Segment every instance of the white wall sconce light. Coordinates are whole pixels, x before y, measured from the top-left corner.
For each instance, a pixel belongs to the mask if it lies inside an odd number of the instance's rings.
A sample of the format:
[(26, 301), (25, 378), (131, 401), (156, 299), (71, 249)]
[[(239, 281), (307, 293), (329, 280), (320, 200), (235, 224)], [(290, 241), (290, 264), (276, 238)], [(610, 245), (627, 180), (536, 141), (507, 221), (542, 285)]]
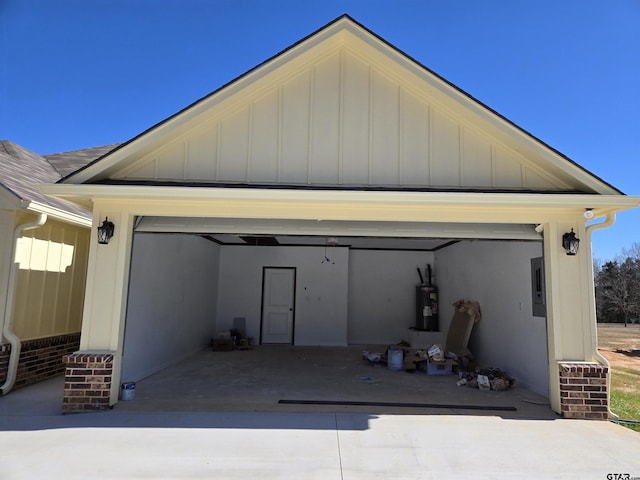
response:
[(108, 220), (108, 217), (105, 217), (105, 221), (103, 221), (102, 225), (97, 227), (98, 239), (98, 244), (108, 244), (110, 239), (113, 237), (115, 228), (114, 224)]
[(562, 241), (562, 245), (567, 255), (573, 256), (577, 254), (579, 248), (579, 244), (580, 240), (576, 236), (572, 227), (571, 232), (563, 233)]

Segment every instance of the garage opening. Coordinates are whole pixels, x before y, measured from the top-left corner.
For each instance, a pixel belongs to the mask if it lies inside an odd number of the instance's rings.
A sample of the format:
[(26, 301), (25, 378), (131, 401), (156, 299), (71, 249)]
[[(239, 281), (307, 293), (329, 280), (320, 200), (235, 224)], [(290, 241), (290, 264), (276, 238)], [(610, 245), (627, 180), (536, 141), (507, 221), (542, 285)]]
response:
[[(533, 315), (530, 259), (542, 257), (542, 241), (532, 225), (466, 225), (434, 224), (424, 225), (329, 222), (204, 219), (155, 217), (138, 220), (134, 237), (122, 370), (122, 381), (137, 381), (186, 359), (209, 346), (212, 337), (233, 329), (234, 319), (243, 318), (247, 336), (264, 351), (263, 324), (264, 269), (295, 269), (293, 308), (295, 327), (291, 329), (291, 340), (283, 343), (295, 355), (285, 368), (295, 361), (296, 349), (342, 349), (359, 363), (361, 349), (394, 345), (403, 340), (421, 347), (443, 342), (454, 312), (453, 303), (461, 299), (480, 302), (483, 318), (472, 330), (469, 347), (479, 365), (500, 368), (512, 375), (520, 386), (547, 398), (549, 389), (546, 318)], [(416, 286), (422, 282), (417, 270), (424, 272), (427, 266), (431, 267), (433, 284), (438, 286), (439, 332), (416, 332)]]

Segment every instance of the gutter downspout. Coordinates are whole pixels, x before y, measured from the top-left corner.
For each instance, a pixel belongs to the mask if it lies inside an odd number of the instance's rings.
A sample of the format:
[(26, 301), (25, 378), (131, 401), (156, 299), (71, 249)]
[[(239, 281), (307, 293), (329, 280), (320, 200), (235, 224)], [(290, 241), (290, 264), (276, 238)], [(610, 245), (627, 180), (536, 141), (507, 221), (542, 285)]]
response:
[(41, 213), (35, 221), (17, 226), (14, 231), (14, 235), (10, 258), (13, 260), (11, 266), (8, 282), (7, 291), (7, 297), (4, 315), (4, 321), (2, 334), (10, 343), (11, 349), (6, 379), (4, 383), (0, 388), (0, 395), (6, 395), (13, 387), (15, 383), (18, 364), (21, 348), (21, 340), (12, 332), (13, 312), (13, 308), (15, 292), (15, 281), (17, 266), (15, 259), (15, 253), (17, 241), (25, 230), (33, 229), (41, 226), (45, 224), (48, 218), (47, 214)]
[[(608, 361), (598, 350), (597, 339), (597, 335), (592, 337), (592, 351), (593, 349), (595, 359), (601, 364), (609, 368), (609, 375), (607, 375), (607, 405), (609, 417), (617, 421), (620, 417), (611, 411), (610, 402), (611, 368)], [(601, 229), (610, 227), (615, 223), (616, 217), (615, 213), (606, 214), (605, 220), (600, 223), (590, 225), (586, 227), (586, 232), (590, 244), (591, 242), (591, 236), (594, 231)], [(593, 265), (592, 261), (590, 267), (591, 273), (590, 271), (591, 278), (594, 278)], [(594, 313), (595, 311), (595, 304), (594, 306)]]

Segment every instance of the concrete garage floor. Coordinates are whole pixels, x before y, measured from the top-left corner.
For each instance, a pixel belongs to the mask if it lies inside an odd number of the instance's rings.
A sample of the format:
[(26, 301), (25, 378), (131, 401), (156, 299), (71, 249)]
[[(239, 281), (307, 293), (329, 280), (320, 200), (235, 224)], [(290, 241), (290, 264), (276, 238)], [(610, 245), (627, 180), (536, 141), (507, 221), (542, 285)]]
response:
[[(120, 402), (112, 410), (74, 415), (61, 415), (63, 380), (62, 376), (0, 396), (0, 478), (14, 480), (44, 478), (48, 480), (224, 478), (368, 480), (374, 478), (399, 480), (434, 479), (554, 478), (571, 479), (633, 478), (640, 476), (640, 434), (609, 422), (559, 419), (548, 407), (527, 402), (545, 400), (517, 386), (505, 392), (484, 392), (455, 386), (455, 376), (435, 377), (371, 367), (361, 362), (360, 349), (261, 347), (249, 352), (202, 352), (137, 384), (135, 400)], [(278, 405), (277, 399), (296, 396), (333, 398), (340, 393), (341, 398), (457, 403), (516, 406), (517, 412), (478, 411), (459, 409), (402, 409), (398, 410), (366, 407), (323, 407), (333, 411), (317, 411), (322, 407)], [(373, 383), (361, 382), (360, 376), (371, 376)]]
[[(372, 366), (362, 359), (362, 351), (383, 352), (387, 346), (305, 347), (263, 345), (251, 349), (226, 352), (205, 350), (136, 383), (134, 400), (119, 401), (115, 408), (124, 411), (215, 411), (296, 412), (344, 412), (384, 414), (475, 415), (498, 415), (504, 418), (553, 419), (559, 418), (550, 408), (547, 399), (524, 388), (516, 383), (511, 389), (502, 392), (484, 391), (456, 385), (457, 375), (432, 376), (422, 372), (410, 373)], [(429, 404), (428, 408), (421, 407), (278, 404), (279, 400), (303, 400)], [(496, 407), (515, 407), (516, 411), (506, 411)], [(413, 364), (405, 363), (405, 368), (411, 368)], [(446, 405), (462, 408), (441, 408)]]

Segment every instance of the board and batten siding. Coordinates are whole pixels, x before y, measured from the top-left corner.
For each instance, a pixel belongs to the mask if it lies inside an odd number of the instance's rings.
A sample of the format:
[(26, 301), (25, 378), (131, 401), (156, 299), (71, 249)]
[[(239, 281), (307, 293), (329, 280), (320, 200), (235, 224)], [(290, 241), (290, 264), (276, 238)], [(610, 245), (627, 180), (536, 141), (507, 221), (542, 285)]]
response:
[(18, 241), (15, 258), (18, 265), (13, 313), (13, 330), (22, 341), (80, 332), (81, 327), (90, 235), (89, 229), (51, 220), (39, 228), (25, 231)]
[(212, 109), (191, 122), (187, 130), (115, 174), (113, 178), (136, 180), (144, 179), (177, 181), (312, 185), (471, 188), (509, 188), (553, 190), (570, 189), (569, 185), (549, 175), (522, 155), (482, 130), (477, 124), (430, 98), (427, 85), (422, 92), (414, 83), (392, 75), (344, 48), (292, 73), (284, 80), (264, 88), (253, 88), (243, 96), (243, 101), (224, 108)]

